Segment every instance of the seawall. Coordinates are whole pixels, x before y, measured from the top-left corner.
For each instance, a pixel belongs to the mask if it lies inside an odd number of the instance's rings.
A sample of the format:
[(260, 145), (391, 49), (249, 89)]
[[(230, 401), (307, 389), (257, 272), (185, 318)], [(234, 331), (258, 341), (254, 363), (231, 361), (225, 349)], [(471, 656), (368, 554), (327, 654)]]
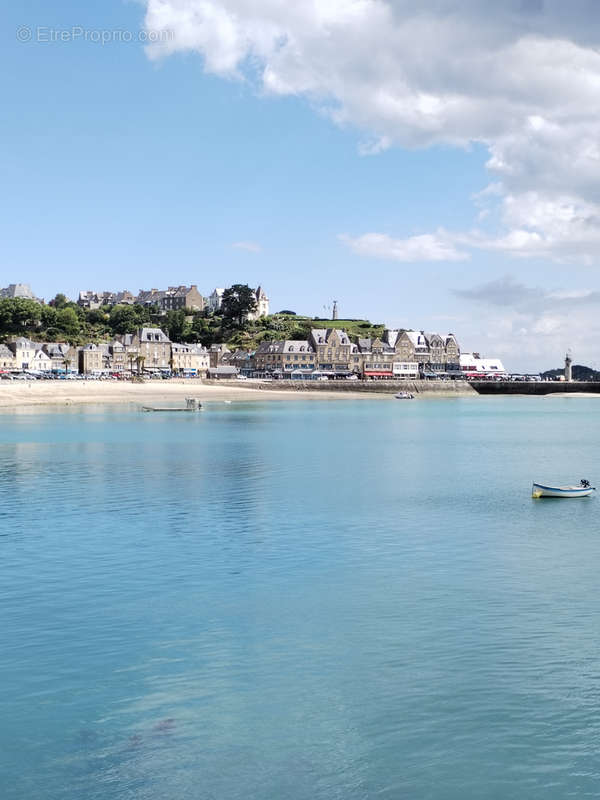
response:
[(258, 381), (246, 381), (207, 379), (202, 382), (209, 385), (219, 385), (230, 384), (240, 387), (268, 390), (298, 392), (348, 392), (383, 393), (391, 395), (403, 391), (409, 392), (415, 395), (423, 395), (445, 397), (475, 396), (477, 392), (465, 381), (426, 381), (422, 380), (408, 381), (350, 381), (346, 380), (332, 381), (310, 381), (290, 380)]
[(558, 382), (552, 381), (544, 382), (498, 381), (471, 381), (470, 384), (477, 393), (488, 395), (504, 395), (508, 394), (529, 395), (545, 395), (558, 393), (562, 394), (573, 393), (589, 393), (600, 394), (600, 382)]

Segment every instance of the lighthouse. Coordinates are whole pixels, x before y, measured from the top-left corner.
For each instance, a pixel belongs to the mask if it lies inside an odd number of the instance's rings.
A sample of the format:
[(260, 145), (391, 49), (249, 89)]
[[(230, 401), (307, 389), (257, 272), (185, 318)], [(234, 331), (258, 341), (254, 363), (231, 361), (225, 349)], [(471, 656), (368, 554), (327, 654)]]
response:
[(568, 352), (565, 357), (564, 378), (565, 382), (572, 382), (572, 360)]

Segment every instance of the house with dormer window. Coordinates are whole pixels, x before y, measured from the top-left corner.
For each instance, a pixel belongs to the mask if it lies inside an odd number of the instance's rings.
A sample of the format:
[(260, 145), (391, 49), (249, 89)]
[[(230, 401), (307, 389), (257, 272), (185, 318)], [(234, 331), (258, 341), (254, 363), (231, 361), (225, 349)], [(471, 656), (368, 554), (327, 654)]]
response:
[(309, 341), (316, 354), (317, 369), (322, 373), (331, 376), (344, 376), (353, 372), (352, 351), (353, 346), (346, 332), (341, 329), (329, 328), (311, 330)]

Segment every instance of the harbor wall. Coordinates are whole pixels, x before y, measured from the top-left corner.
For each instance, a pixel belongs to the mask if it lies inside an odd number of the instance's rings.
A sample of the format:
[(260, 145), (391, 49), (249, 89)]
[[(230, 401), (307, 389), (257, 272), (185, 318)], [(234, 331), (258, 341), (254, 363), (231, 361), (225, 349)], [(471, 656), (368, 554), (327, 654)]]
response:
[(562, 394), (571, 393), (591, 393), (600, 394), (600, 382), (581, 382), (577, 381), (571, 382), (547, 381), (537, 382), (507, 381), (471, 381), (470, 384), (477, 393), (487, 395), (505, 395), (509, 394), (528, 395), (545, 395), (558, 393)]
[(404, 391), (417, 395), (443, 396), (450, 397), (475, 396), (477, 392), (465, 381), (427, 381), (423, 380), (403, 381), (384, 380), (380, 381), (350, 381), (346, 380), (326, 381), (275, 380), (271, 381), (241, 381), (230, 379), (207, 379), (202, 382), (209, 385), (233, 385), (237, 387), (254, 388), (265, 390), (300, 392), (304, 391), (315, 392), (356, 392), (393, 394)]

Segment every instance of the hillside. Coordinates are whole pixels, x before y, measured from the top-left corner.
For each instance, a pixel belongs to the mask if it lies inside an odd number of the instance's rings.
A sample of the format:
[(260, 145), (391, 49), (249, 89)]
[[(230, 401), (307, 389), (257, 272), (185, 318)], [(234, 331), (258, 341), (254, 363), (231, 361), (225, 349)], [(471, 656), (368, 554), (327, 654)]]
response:
[[(600, 381), (600, 372), (583, 365), (572, 365), (572, 373), (573, 379), (580, 381)], [(564, 375), (564, 368), (558, 368), (541, 373), (541, 378), (555, 379)]]
[(230, 347), (254, 349), (264, 340), (287, 339), (303, 340), (308, 338), (311, 328), (344, 328), (352, 339), (382, 336), (384, 325), (356, 319), (334, 320), (314, 318), (287, 313), (275, 314), (239, 325), (235, 319), (205, 312), (188, 313), (183, 310), (160, 312), (159, 308), (136, 305), (114, 305), (92, 310), (82, 308), (62, 295), (57, 295), (49, 305), (42, 305), (33, 300), (20, 298), (0, 299), (0, 343), (19, 336), (25, 336), (37, 341), (65, 341), (75, 345), (112, 340), (116, 336), (134, 332), (141, 326), (154, 326), (162, 328), (172, 341), (180, 342), (199, 343), (207, 347), (215, 343), (226, 342)]

